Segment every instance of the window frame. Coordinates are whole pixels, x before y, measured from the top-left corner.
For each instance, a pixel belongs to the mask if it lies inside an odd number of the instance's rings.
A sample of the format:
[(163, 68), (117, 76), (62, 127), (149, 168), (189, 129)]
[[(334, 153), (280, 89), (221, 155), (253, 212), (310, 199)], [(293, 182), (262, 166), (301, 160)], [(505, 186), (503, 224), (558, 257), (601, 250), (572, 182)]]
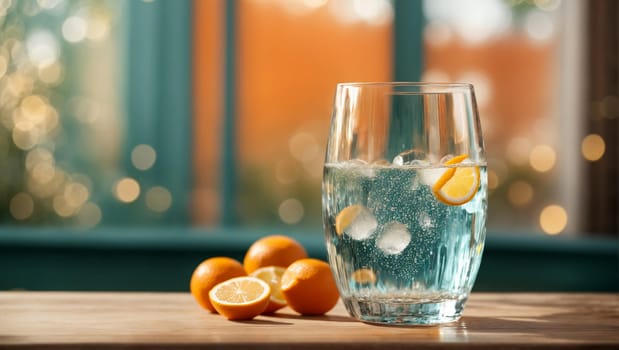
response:
[[(236, 185), (234, 154), (235, 86), (234, 53), (236, 0), (226, 1), (227, 63), (225, 77), (226, 105), (223, 148), (225, 164), (221, 167), (223, 183), (222, 224), (212, 228), (191, 228), (181, 225), (190, 221), (189, 209), (192, 180), (191, 152), (192, 148), (191, 60), (192, 0), (150, 2), (127, 1), (123, 13), (130, 33), (125, 44), (126, 51), (125, 80), (122, 90), (127, 108), (127, 138), (130, 142), (125, 141), (122, 164), (129, 176), (139, 174), (130, 162), (130, 153), (134, 146), (141, 143), (151, 144), (158, 152), (156, 166), (152, 170), (158, 184), (168, 187), (174, 196), (174, 203), (161, 222), (174, 225), (169, 228), (115, 227), (104, 221), (104, 226), (87, 232), (81, 229), (20, 227), (0, 227), (0, 288), (100, 290), (185, 290), (192, 269), (200, 260), (215, 254), (239, 257), (254, 239), (273, 232), (267, 228), (259, 227), (250, 229), (235, 227), (233, 198)], [(549, 285), (548, 281), (568, 283), (573, 288), (580, 286), (601, 287), (587, 281), (605, 281), (605, 288), (619, 291), (619, 285), (609, 287), (610, 277), (617, 275), (616, 239), (594, 240), (590, 239), (558, 240), (547, 237), (527, 237), (515, 235), (488, 238), (478, 286), (485, 286), (484, 290), (513, 290), (512, 286), (529, 290), (556, 290), (560, 284)], [(423, 15), (420, 1), (394, 0), (394, 80), (419, 80), (422, 67), (422, 47)], [(302, 242), (312, 256), (326, 258), (321, 227), (310, 230), (293, 230), (288, 233)], [(154, 57), (162, 57), (175, 65), (159, 65)], [(129, 217), (129, 213), (116, 204), (119, 217)], [(565, 266), (566, 261), (581, 272), (577, 274)], [(556, 274), (547, 272), (548, 261)], [(587, 269), (601, 272), (596, 274), (586, 274)], [(569, 273), (570, 277), (562, 280), (561, 273)], [(104, 215), (116, 215), (105, 208)], [(538, 279), (532, 281), (530, 273), (535, 273)], [(582, 279), (574, 283), (574, 274)]]

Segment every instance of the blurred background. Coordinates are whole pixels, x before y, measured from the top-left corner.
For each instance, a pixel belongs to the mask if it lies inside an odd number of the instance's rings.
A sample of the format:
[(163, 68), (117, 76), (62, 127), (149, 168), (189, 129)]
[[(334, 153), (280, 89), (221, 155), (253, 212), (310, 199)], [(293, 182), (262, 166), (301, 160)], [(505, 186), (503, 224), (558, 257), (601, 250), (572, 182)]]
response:
[[(488, 250), (484, 259), (508, 266), (522, 260), (522, 281), (512, 283), (511, 289), (532, 289), (552, 272), (560, 274), (557, 284), (545, 281), (547, 289), (618, 289), (619, 216), (618, 195), (619, 104), (618, 7), (614, 1), (509, 0), (425, 1), (379, 0), (0, 0), (0, 249), (4, 248), (0, 288), (182, 289), (181, 278), (167, 286), (153, 277), (141, 285), (124, 276), (109, 286), (76, 282), (77, 268), (68, 273), (48, 267), (49, 277), (42, 279), (29, 254), (49, 264), (61, 257), (94, 261), (106, 249), (118, 253), (150, 246), (147, 261), (156, 263), (164, 255), (171, 273), (211, 253), (238, 254), (256, 234), (278, 231), (297, 236), (319, 255), (323, 254), (320, 191), (322, 167), (335, 83), (347, 81), (430, 81), (474, 83), (477, 95), (489, 164)], [(490, 271), (482, 262), (481, 288), (506, 289), (499, 266)], [(189, 254), (172, 264), (163, 247), (174, 247)], [(555, 260), (535, 262), (529, 254), (557, 254)], [(576, 265), (581, 277), (569, 276), (565, 260)], [(536, 280), (529, 271), (546, 265)], [(138, 269), (144, 261), (124, 262)], [(152, 274), (153, 268), (143, 267), (142, 275)]]

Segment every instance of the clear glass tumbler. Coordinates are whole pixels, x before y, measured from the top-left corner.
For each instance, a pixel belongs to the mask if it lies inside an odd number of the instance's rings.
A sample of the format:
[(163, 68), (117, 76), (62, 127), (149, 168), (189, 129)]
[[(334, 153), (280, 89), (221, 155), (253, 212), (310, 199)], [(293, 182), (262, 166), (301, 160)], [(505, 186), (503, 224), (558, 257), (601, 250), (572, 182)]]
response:
[(484, 147), (473, 87), (468, 84), (395, 83), (343, 83), (337, 85), (325, 163), (322, 189), (323, 219), (329, 260), (345, 306), (352, 316), (365, 322), (385, 324), (428, 325), (449, 322), (459, 319), (477, 274), (484, 246), (487, 199), (487, 180)]

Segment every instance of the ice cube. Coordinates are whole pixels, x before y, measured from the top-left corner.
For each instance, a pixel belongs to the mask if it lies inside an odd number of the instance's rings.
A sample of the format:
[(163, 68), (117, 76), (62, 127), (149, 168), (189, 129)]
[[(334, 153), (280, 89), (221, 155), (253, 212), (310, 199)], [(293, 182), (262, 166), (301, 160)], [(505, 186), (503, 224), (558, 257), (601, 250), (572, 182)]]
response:
[(376, 242), (376, 247), (386, 254), (391, 255), (395, 255), (400, 253), (408, 246), (411, 241), (411, 235), (406, 225), (399, 222), (390, 222), (385, 226)]
[(424, 169), (420, 169), (419, 172), (421, 180), (421, 182), (429, 186), (433, 186), (443, 174), (446, 170), (446, 168), (428, 168)]
[(398, 166), (407, 165), (411, 164), (412, 161), (417, 160), (426, 160), (426, 156), (424, 152), (418, 149), (411, 149), (400, 153), (393, 159), (392, 163)]
[(377, 221), (373, 214), (366, 208), (362, 207), (358, 214), (354, 218), (349, 226), (345, 229), (345, 233), (353, 239), (358, 241), (365, 240), (371, 237), (374, 233), (378, 225)]
[(403, 157), (402, 157), (399, 155), (398, 155), (393, 159), (392, 164), (398, 166), (402, 166), (404, 163)]

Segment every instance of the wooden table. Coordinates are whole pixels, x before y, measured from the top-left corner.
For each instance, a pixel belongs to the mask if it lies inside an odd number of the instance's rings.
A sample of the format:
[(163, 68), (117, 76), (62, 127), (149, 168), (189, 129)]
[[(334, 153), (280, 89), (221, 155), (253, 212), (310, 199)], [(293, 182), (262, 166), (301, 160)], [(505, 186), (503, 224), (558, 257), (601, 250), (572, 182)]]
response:
[(472, 294), (463, 318), (457, 323), (431, 327), (388, 327), (365, 324), (351, 319), (341, 304), (324, 317), (302, 317), (287, 308), (272, 316), (260, 316), (251, 321), (233, 322), (200, 309), (187, 293), (106, 293), (32, 292), (0, 292), (0, 348), (92, 349), (159, 348), (186, 348), (264, 349), (281, 348), (322, 349), (377, 348), (386, 349), (465, 348), (512, 349), (535, 348), (619, 348), (619, 294)]

